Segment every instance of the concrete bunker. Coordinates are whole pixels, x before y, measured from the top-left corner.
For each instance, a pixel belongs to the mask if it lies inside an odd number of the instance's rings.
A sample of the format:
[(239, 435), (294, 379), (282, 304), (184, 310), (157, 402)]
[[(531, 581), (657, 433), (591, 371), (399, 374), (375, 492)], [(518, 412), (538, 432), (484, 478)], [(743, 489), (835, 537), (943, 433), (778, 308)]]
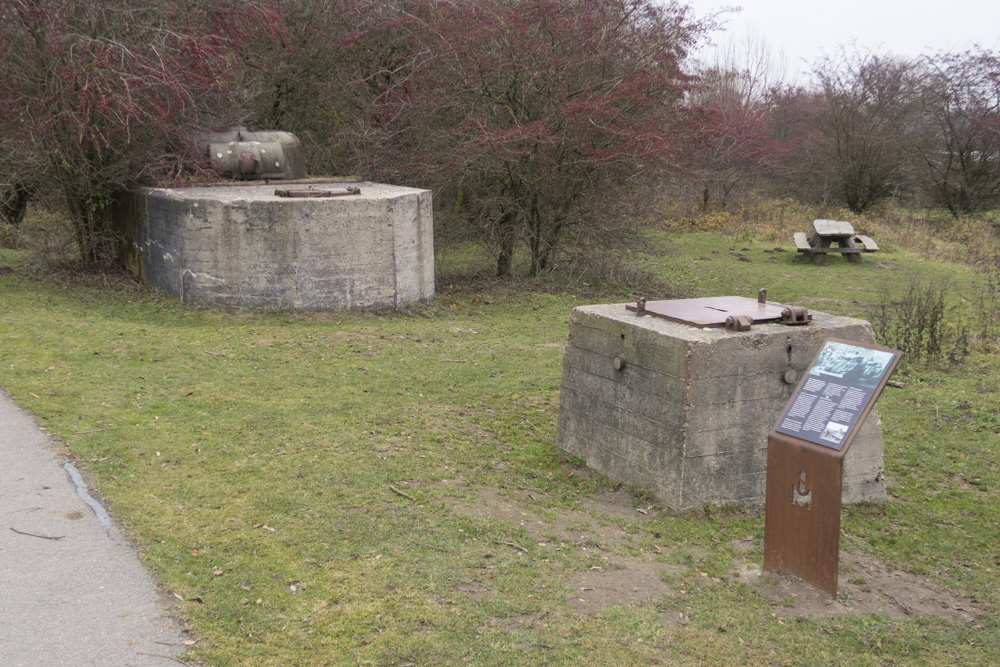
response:
[[(127, 244), (126, 261), (143, 283), (165, 290), (186, 304), (271, 309), (386, 309), (434, 298), (434, 260), (431, 192), (424, 190), (366, 182), (334, 182), (328, 179), (255, 181), (187, 188), (144, 188), (125, 194), (119, 203), (115, 221)], [(235, 168), (253, 168), (258, 159), (247, 146), (234, 145)]]
[[(562, 374), (557, 446), (585, 460), (588, 466), (613, 479), (649, 490), (659, 501), (676, 510), (732, 503), (755, 507), (764, 506), (766, 483), (767, 437), (801, 377), (826, 339), (832, 337), (866, 343), (874, 342), (873, 330), (865, 321), (812, 312), (809, 326), (787, 326), (777, 322), (755, 323), (746, 330), (705, 328), (636, 313), (636, 303), (577, 307), (572, 312)], [(859, 431), (844, 460), (843, 503), (885, 502), (882, 431), (874, 409)]]

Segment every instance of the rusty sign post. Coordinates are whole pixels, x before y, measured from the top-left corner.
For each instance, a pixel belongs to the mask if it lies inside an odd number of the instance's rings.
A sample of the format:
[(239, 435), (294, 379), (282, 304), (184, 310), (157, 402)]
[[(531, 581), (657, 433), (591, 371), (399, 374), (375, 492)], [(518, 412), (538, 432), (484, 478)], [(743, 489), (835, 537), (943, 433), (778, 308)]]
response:
[(902, 356), (901, 351), (848, 341), (829, 339), (823, 345), (813, 364), (798, 385), (778, 423), (768, 437), (765, 515), (764, 570), (781, 570), (796, 576), (837, 597), (843, 460), (856, 431), (864, 422)]

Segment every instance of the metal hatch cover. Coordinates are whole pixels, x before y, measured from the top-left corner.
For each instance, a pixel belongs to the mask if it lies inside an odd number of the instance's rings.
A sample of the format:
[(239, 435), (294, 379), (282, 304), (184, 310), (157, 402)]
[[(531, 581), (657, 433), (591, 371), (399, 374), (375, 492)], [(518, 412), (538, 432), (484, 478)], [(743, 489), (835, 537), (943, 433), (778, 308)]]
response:
[(641, 315), (652, 315), (676, 322), (698, 327), (724, 327), (728, 317), (746, 316), (751, 318), (754, 324), (781, 320), (784, 306), (772, 305), (761, 299), (756, 300), (738, 296), (724, 296), (705, 298), (653, 301), (641, 301), (636, 305), (626, 305), (627, 309)]

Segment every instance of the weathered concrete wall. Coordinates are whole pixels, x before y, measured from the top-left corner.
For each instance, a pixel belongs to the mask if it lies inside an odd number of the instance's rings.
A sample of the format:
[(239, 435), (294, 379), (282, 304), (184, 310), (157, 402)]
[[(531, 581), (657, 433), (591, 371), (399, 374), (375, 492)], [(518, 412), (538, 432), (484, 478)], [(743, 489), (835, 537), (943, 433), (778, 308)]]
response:
[[(765, 492), (767, 437), (795, 388), (783, 378), (789, 368), (802, 377), (827, 337), (872, 343), (874, 335), (868, 322), (814, 312), (812, 325), (795, 327), (776, 324), (757, 324), (748, 332), (730, 332), (723, 329), (701, 329), (650, 316), (638, 317), (622, 304), (578, 307), (571, 314), (569, 340), (564, 359), (557, 441), (559, 447), (586, 460), (588, 466), (612, 478), (647, 489), (668, 506), (679, 509), (729, 503), (763, 507)], [(882, 435), (877, 413), (873, 409), (844, 458), (843, 502), (884, 501)], [(617, 355), (626, 361), (623, 368), (616, 371), (613, 361)]]
[[(362, 194), (330, 198), (284, 198), (275, 196), (276, 185), (147, 189), (134, 193), (119, 207), (123, 213), (120, 223), (134, 250), (128, 261), (144, 282), (173, 294), (187, 304), (282, 309), (392, 308), (434, 298), (432, 203), (430, 191), (371, 183), (358, 183)], [(342, 190), (344, 186), (319, 184), (313, 188)]]

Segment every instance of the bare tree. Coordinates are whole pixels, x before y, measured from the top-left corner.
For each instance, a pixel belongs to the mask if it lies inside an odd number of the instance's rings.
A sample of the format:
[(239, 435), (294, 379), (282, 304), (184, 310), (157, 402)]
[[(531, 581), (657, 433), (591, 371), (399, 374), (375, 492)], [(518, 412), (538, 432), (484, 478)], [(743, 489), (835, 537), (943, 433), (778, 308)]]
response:
[(830, 171), (836, 194), (850, 210), (859, 213), (893, 193), (904, 184), (902, 180), (903, 169), (908, 157), (909, 132), (920, 105), (919, 77), (914, 63), (875, 53), (843, 49), (838, 58), (823, 58), (814, 70), (814, 75), (825, 97), (826, 112), (821, 121), (821, 129), (831, 142), (826, 166)]
[(774, 89), (794, 83), (788, 79), (788, 68), (785, 56), (782, 52), (775, 52), (763, 36), (751, 31), (739, 39), (733, 39), (719, 43), (710, 53), (709, 57), (699, 64), (697, 70), (700, 74), (715, 73), (721, 76), (726, 88), (737, 92), (741, 104), (746, 105), (766, 102)]
[(731, 192), (748, 182), (759, 182), (761, 177), (772, 173), (777, 166), (777, 145), (772, 141), (770, 129), (772, 93), (781, 86), (785, 73), (784, 58), (774, 56), (768, 44), (759, 36), (751, 34), (740, 41), (732, 40), (717, 47), (707, 61), (698, 67), (698, 80), (689, 97), (695, 123), (693, 140), (696, 147), (692, 154), (695, 162), (694, 169), (701, 188), (701, 207), (706, 210), (713, 198), (725, 207)]
[(987, 210), (1000, 205), (1000, 56), (988, 51), (979, 49), (961, 54), (948, 54), (926, 58), (927, 74), (924, 80), (924, 140), (920, 145), (920, 153), (927, 178), (925, 188), (932, 203), (944, 207), (956, 218), (969, 213)]
[(304, 143), (308, 169), (311, 173), (331, 175), (347, 171), (354, 146), (350, 141), (337, 141), (344, 129), (356, 127), (369, 104), (389, 86), (405, 79), (412, 68), (412, 58), (397, 28), (398, 16), (405, 13), (406, 0), (385, 0), (375, 3), (365, 0), (281, 0), (282, 29), (278, 40), (259, 43), (248, 51), (249, 65), (243, 73), (243, 85), (251, 91), (249, 125), (294, 132)]

